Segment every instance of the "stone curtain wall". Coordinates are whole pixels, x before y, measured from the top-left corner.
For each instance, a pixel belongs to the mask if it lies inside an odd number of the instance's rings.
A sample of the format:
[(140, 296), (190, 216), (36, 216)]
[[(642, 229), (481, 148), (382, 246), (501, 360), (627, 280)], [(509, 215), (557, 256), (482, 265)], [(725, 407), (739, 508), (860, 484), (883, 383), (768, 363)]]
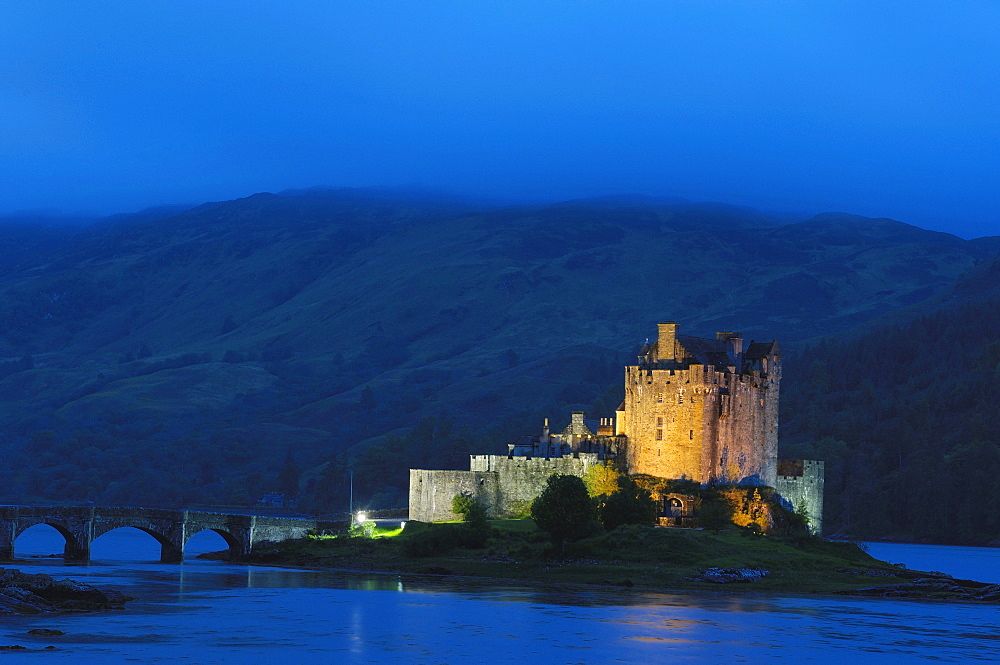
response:
[(452, 512), (452, 499), (459, 494), (465, 494), (474, 498), (486, 508), (487, 514), (492, 517), (497, 515), (501, 503), (498, 476), (496, 472), (484, 471), (430, 470), (410, 469), (409, 519), (426, 522), (460, 520), (461, 516)]
[(549, 476), (555, 473), (583, 476), (592, 465), (599, 463), (597, 453), (580, 453), (577, 457), (543, 458), (509, 457), (501, 455), (470, 455), (470, 471), (410, 469), (409, 519), (427, 522), (457, 520), (461, 517), (453, 513), (451, 507), (454, 496), (461, 493), (471, 496), (483, 505), (491, 518), (517, 517), (525, 514), (531, 503), (543, 490)]
[(810, 531), (818, 535), (822, 532), (823, 499), (825, 476), (824, 461), (798, 460), (790, 464), (782, 461), (780, 472), (790, 475), (778, 475), (774, 486), (781, 498), (789, 502), (794, 510), (804, 512), (809, 520)]
[(473, 470), (484, 471), (492, 471), (498, 474), (500, 497), (496, 517), (513, 517), (525, 514), (531, 503), (545, 488), (548, 477), (556, 473), (582, 477), (590, 467), (599, 462), (597, 453), (579, 453), (577, 457), (569, 456), (547, 459), (539, 457), (531, 458), (515, 456), (511, 458), (501, 455), (471, 455), (470, 465)]

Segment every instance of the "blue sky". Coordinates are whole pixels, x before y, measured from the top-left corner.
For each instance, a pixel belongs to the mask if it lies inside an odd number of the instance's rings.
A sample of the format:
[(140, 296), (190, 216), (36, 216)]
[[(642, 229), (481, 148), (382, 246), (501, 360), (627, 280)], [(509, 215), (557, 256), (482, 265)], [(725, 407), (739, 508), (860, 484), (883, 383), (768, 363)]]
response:
[(104, 214), (164, 203), (229, 199), (257, 192), (312, 186), (420, 185), (429, 189), (511, 200), (552, 200), (618, 193), (638, 193), (720, 201), (804, 214), (833, 210), (888, 217), (969, 237), (1000, 234), (1000, 2), (923, 3), (839, 0), (835, 2), (697, 1), (574, 2), (514, 1), (191, 2), (0, 0), (0, 213), (41, 208)]

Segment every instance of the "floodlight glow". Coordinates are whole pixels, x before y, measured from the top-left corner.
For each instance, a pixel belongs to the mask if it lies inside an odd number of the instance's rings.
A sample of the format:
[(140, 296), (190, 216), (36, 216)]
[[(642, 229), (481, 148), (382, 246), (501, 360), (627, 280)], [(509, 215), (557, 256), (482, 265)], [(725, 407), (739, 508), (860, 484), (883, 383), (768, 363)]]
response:
[(363, 523), (367, 520), (367, 516), (365, 512), (358, 512), (356, 518), (357, 523)]

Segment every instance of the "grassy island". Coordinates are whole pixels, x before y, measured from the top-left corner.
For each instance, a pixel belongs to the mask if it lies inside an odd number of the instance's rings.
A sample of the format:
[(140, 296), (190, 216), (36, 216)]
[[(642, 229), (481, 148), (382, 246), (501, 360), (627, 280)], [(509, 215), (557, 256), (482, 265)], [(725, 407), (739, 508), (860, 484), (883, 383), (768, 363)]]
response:
[[(791, 537), (768, 536), (743, 529), (730, 529), (714, 533), (708, 530), (659, 528), (650, 526), (626, 525), (566, 544), (563, 552), (558, 552), (547, 533), (539, 529), (530, 518), (518, 520), (491, 520), (487, 537), (469, 539), (468, 524), (408, 522), (403, 529), (383, 530), (370, 527), (359, 536), (318, 536), (280, 543), (255, 553), (252, 562), (417, 574), (455, 575), (539, 583), (614, 585), (664, 591), (730, 588), (795, 593), (836, 593), (902, 582), (901, 578), (913, 578), (915, 573), (875, 559), (854, 543), (829, 541), (809, 536)], [(723, 584), (709, 580), (712, 569), (749, 572), (754, 581), (742, 584)]]

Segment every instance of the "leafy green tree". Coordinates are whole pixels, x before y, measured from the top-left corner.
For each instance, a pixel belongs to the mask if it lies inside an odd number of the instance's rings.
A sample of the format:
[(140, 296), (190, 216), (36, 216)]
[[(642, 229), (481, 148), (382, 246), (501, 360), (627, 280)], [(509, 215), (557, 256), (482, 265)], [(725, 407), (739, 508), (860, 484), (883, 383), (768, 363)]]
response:
[(486, 521), (486, 513), (485, 508), (472, 497), (464, 494), (458, 494), (453, 497), (452, 504), (452, 512), (462, 516), (464, 522), (469, 522), (480, 520)]
[(471, 496), (460, 494), (453, 497), (452, 506), (452, 511), (462, 516), (466, 527), (463, 531), (462, 544), (468, 547), (478, 548), (483, 546), (490, 533), (486, 508)]
[(532, 503), (531, 516), (539, 527), (551, 535), (558, 548), (562, 550), (565, 542), (579, 539), (585, 534), (588, 526), (595, 520), (595, 506), (582, 479), (575, 475), (554, 474), (548, 478), (545, 489)]
[(632, 479), (626, 476), (622, 476), (617, 479), (618, 489), (606, 497), (598, 506), (598, 519), (606, 529), (610, 531), (621, 525), (626, 524), (653, 525), (656, 521), (658, 508), (649, 491), (641, 487)]
[(620, 471), (610, 464), (596, 464), (588, 468), (583, 477), (588, 493), (591, 497), (608, 496), (614, 493), (618, 490), (618, 486), (619, 479), (622, 475)]

